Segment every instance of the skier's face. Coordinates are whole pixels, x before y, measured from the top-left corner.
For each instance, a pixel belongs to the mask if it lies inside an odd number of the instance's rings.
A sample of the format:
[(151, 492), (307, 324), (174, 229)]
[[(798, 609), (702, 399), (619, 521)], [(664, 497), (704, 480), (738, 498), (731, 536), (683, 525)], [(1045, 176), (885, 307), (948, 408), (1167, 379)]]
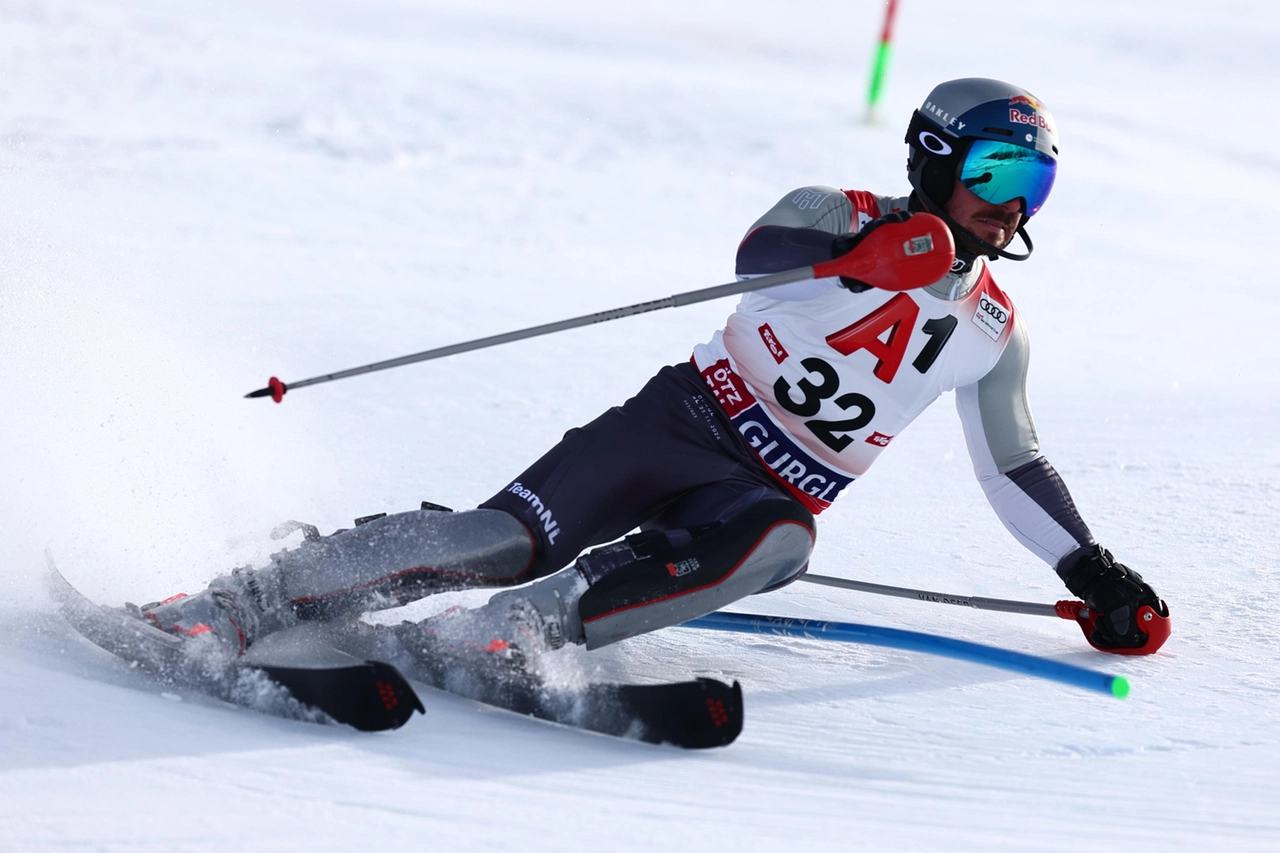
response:
[(1021, 218), (1021, 200), (1015, 199), (998, 205), (987, 202), (972, 193), (957, 178), (952, 196), (943, 208), (959, 225), (997, 248), (1004, 248), (1013, 238)]

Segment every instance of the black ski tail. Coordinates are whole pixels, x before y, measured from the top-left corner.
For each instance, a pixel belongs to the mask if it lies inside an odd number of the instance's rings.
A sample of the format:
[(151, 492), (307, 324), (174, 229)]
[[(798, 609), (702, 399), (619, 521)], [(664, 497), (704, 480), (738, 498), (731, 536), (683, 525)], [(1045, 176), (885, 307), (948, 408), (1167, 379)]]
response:
[(562, 686), (546, 680), (516, 660), (505, 659), (480, 648), (443, 643), (417, 625), (379, 626), (357, 623), (333, 630), (327, 639), (336, 648), (360, 657), (384, 659), (397, 665), (414, 681), (498, 708), (579, 729), (617, 737), (685, 748), (708, 748), (728, 745), (741, 733), (744, 715), (742, 691), (738, 684), (729, 685), (707, 677), (685, 682), (653, 684), (591, 684), (584, 686)]
[(731, 686), (714, 679), (703, 677), (694, 681), (648, 685), (594, 685), (587, 688), (583, 697), (584, 713), (583, 728), (607, 734), (632, 737), (649, 743), (665, 743), (684, 748), (698, 749), (725, 746), (733, 742), (743, 730), (744, 706), (741, 686), (735, 681)]
[(425, 708), (409, 683), (395, 667), (376, 661), (368, 661), (363, 664), (340, 667), (308, 668), (262, 665), (255, 667), (284, 688), (299, 702), (323, 712), (336, 721), (362, 731), (381, 731), (400, 728), (411, 718), (414, 711), (425, 714)]

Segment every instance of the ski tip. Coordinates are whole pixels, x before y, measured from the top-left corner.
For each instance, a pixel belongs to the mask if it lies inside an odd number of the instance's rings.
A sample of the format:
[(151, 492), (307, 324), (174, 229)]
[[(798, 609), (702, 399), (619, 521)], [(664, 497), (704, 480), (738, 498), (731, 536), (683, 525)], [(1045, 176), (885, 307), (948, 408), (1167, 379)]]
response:
[(46, 560), (47, 569), (45, 577), (47, 589), (59, 607), (65, 609), (75, 597), (74, 590), (55, 564), (51, 549), (46, 546), (44, 553)]
[(1127, 679), (1122, 676), (1113, 676), (1109, 678), (1109, 685), (1111, 694), (1117, 698), (1122, 699), (1126, 698), (1130, 692), (1130, 685)]

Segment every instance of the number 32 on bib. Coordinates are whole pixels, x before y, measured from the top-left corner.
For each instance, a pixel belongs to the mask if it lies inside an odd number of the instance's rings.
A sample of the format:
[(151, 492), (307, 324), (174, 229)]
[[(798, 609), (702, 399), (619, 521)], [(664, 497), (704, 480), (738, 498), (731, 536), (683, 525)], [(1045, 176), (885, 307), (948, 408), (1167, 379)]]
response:
[[(794, 382), (779, 376), (772, 386), (778, 405), (791, 415), (806, 419), (802, 425), (827, 448), (839, 454), (855, 440), (848, 434), (866, 428), (877, 415), (877, 400), (889, 406), (887, 421), (894, 432), (906, 425), (915, 413), (908, 415), (894, 392), (888, 388), (899, 374), (917, 329), (926, 339), (910, 364), (919, 375), (928, 374), (951, 340), (960, 322), (953, 313), (931, 318), (919, 325), (920, 305), (908, 295), (901, 292), (859, 320), (825, 337), (825, 344), (845, 358), (864, 350), (876, 360), (870, 372), (875, 381), (852, 379), (848, 366), (838, 370), (828, 359), (812, 356), (799, 361), (809, 375)], [(984, 292), (978, 298), (973, 323), (993, 342), (998, 342), (1011, 316), (1011, 311)], [(835, 420), (813, 418), (828, 399), (853, 417)], [(883, 449), (891, 436), (877, 431), (867, 442)], [(919, 399), (919, 388), (899, 389), (906, 398)], [(939, 385), (929, 399), (947, 389)]]

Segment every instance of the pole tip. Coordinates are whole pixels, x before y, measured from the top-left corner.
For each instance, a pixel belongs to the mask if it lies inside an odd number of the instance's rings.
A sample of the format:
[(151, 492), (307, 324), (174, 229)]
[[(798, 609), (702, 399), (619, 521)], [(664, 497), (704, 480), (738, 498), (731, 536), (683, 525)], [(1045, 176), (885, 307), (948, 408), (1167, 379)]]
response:
[(270, 379), (267, 387), (250, 392), (244, 396), (247, 398), (258, 398), (270, 396), (275, 403), (280, 403), (287, 390), (287, 385), (273, 375)]
[(1110, 680), (1110, 687), (1112, 695), (1120, 699), (1126, 698), (1130, 692), (1130, 685), (1127, 679), (1122, 676), (1113, 676)]

